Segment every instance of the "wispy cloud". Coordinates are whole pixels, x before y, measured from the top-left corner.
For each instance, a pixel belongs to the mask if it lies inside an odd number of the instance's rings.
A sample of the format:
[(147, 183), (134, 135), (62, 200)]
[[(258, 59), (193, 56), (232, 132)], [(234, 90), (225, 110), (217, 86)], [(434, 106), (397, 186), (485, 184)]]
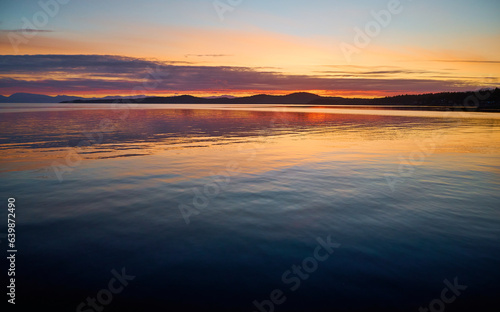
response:
[(226, 57), (231, 56), (233, 55), (223, 54), (186, 54), (185, 56), (186, 58), (191, 57)]
[(54, 32), (54, 30), (44, 29), (33, 29), (27, 28), (25, 29), (10, 29), (12, 30), (6, 29), (0, 29), (0, 32), (9, 33), (14, 32), (18, 32), (27, 33), (25, 32), (32, 33), (41, 33)]
[(441, 62), (460, 63), (478, 63), (495, 64), (500, 64), (500, 61), (488, 60), (433, 60), (436, 62)]
[(333, 76), (351, 77), (362, 76), (384, 76), (399, 75), (397, 76), (404, 75), (411, 75), (420, 74), (424, 75), (435, 74), (442, 74), (446, 73), (441, 71), (419, 70), (414, 70), (399, 69), (395, 70), (372, 70), (366, 71), (360, 70), (362, 71), (354, 70), (330, 70), (314, 71), (317, 73), (329, 74)]

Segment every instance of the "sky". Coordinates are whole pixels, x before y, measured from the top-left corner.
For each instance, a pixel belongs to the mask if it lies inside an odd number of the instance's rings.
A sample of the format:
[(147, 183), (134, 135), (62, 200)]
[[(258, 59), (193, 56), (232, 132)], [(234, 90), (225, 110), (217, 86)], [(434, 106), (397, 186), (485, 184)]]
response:
[(307, 91), (322, 95), (352, 97), (374, 97), (431, 92), (472, 90), (500, 86), (500, 0), (353, 0), (349, 1), (329, 0), (78, 0), (5, 1), (0, 2), (0, 95), (22, 92), (56, 95), (98, 96), (111, 95), (173, 95), (177, 94), (216, 95), (286, 94), (298, 91)]

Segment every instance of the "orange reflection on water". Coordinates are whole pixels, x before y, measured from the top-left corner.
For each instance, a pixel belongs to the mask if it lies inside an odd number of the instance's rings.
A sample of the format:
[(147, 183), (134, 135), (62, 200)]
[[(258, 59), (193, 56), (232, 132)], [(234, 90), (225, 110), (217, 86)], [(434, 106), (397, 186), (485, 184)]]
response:
[[(420, 142), (426, 142), (434, 147), (427, 150), (424, 159), (417, 165), (423, 165), (438, 154), (453, 156), (459, 153), (500, 155), (499, 119), (457, 119), (405, 116), (398, 116), (350, 114), (337, 114), (328, 112), (289, 112), (274, 108), (267, 111), (202, 109), (142, 109), (122, 110), (100, 109), (3, 113), (1, 121), (2, 135), (0, 142), (1, 171), (46, 170), (54, 163), (75, 165), (75, 169), (91, 166), (108, 166), (125, 162), (136, 170), (144, 170), (144, 174), (169, 173), (187, 178), (210, 175), (215, 171), (224, 169), (228, 163), (236, 163), (241, 173), (249, 174), (275, 170), (308, 163), (349, 162), (364, 163), (383, 162), (421, 150)], [(490, 157), (491, 162), (498, 161), (496, 157)], [(127, 174), (124, 170), (117, 175)]]

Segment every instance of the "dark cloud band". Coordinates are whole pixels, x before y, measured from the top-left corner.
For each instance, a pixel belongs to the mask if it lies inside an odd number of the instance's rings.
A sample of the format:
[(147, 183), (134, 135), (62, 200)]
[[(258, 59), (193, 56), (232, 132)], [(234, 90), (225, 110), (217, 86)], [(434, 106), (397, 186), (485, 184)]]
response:
[[(317, 90), (368, 91), (390, 93), (455, 91), (459, 91), (478, 87), (464, 81), (423, 79), (372, 78), (366, 77), (355, 78), (329, 77), (309, 75), (295, 75), (244, 67), (187, 65), (183, 63), (166, 62), (110, 55), (6, 55), (0, 57), (0, 92), (4, 94), (30, 90), (35, 93), (54, 92), (74, 93), (111, 90), (116, 91), (127, 91), (146, 83), (148, 79), (155, 79), (149, 86), (154, 86), (154, 92), (169, 91), (234, 91), (257, 90), (268, 91)], [(20, 78), (20, 75), (31, 75), (35, 77), (44, 77), (37, 80)], [(381, 71), (369, 73), (386, 74), (390, 73)]]

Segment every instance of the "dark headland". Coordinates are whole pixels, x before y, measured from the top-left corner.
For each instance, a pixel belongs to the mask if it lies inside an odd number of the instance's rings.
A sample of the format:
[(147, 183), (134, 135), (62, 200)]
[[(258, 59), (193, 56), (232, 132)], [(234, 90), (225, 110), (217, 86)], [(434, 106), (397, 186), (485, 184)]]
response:
[(474, 109), (480, 111), (500, 111), (500, 88), (494, 89), (485, 89), (480, 91), (432, 93), (415, 95), (401, 95), (389, 97), (371, 99), (332, 97), (326, 97), (304, 92), (294, 93), (287, 95), (268, 95), (264, 94), (244, 97), (231, 97), (207, 98), (185, 95), (166, 97), (147, 97), (131, 99), (105, 97), (107, 98), (89, 100), (85, 99), (80, 99), (60, 102), (63, 103), (133, 103), (156, 104), (293, 104), (316, 105), (384, 105), (405, 106), (414, 108), (447, 109), (451, 107), (469, 109)]

